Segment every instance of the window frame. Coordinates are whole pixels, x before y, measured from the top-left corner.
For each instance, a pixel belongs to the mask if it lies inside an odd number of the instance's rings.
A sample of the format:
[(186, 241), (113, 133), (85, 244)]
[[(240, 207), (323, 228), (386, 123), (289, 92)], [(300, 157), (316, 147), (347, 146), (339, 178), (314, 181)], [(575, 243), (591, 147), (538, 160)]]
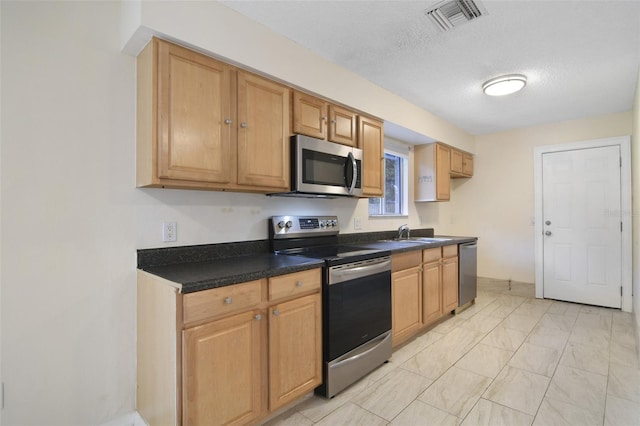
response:
[[(386, 162), (387, 156), (392, 156), (400, 159), (400, 176), (396, 175), (396, 179), (400, 180), (399, 184), (400, 190), (400, 199), (393, 202), (400, 207), (400, 213), (387, 213), (385, 207), (386, 203), (386, 178), (384, 185), (384, 193), (383, 197), (379, 197), (369, 198), (369, 217), (377, 218), (384, 217), (408, 217), (409, 181), (408, 177), (409, 173), (409, 154), (408, 156), (409, 147), (404, 145), (398, 146), (388, 146), (385, 140), (384, 156), (385, 154), (384, 172), (386, 177)], [(372, 213), (372, 200), (377, 200), (379, 213)]]

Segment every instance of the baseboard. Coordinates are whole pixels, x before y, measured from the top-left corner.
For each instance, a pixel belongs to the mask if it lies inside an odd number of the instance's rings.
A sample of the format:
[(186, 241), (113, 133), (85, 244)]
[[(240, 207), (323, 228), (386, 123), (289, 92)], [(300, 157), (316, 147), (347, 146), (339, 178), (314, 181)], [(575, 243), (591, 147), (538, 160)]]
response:
[(142, 418), (137, 411), (135, 411), (125, 415), (111, 420), (107, 422), (102, 424), (101, 426), (149, 426)]

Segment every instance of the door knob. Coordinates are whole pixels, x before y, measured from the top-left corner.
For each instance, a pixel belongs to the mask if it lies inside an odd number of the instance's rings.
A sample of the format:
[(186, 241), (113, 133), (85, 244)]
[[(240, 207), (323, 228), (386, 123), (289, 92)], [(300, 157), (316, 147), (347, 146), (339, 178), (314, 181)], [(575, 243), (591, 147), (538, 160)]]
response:
[(548, 220), (546, 221), (545, 222), (546, 225), (551, 225), (551, 221)]
[(545, 235), (548, 236), (552, 235), (552, 232), (547, 230), (546, 232), (545, 230)]

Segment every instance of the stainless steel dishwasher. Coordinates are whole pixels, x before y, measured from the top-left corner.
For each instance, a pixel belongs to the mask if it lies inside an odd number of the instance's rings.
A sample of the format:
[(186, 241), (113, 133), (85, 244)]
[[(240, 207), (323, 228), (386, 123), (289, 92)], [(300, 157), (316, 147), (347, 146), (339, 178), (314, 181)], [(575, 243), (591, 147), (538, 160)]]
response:
[(459, 244), (459, 308), (474, 300), (477, 295), (477, 239), (476, 241)]

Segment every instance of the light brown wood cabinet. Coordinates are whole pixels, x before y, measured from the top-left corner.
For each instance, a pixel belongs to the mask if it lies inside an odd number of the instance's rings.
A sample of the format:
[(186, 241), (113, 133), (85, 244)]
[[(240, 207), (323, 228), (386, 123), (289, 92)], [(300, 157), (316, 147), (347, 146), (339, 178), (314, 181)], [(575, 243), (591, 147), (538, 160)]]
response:
[(451, 147), (450, 156), (450, 174), (452, 178), (463, 178), (472, 177), (473, 173), (473, 156), (470, 154)]
[(149, 424), (176, 425), (190, 425), (246, 424), (257, 421), (314, 389), (322, 382), (321, 289), (321, 269), (305, 271), (182, 295), (164, 280), (142, 271), (138, 271), (138, 411)]
[(321, 295), (318, 293), (278, 304), (269, 308), (269, 410), (273, 411), (285, 405), (317, 387), (322, 382), (322, 360), (321, 349), (322, 333), (321, 310)]
[(262, 361), (263, 334), (261, 330), (260, 310), (253, 310), (184, 330), (183, 335), (183, 425), (202, 425), (245, 424), (259, 417), (262, 412)]
[(436, 248), (423, 250), (423, 260), (425, 263), (423, 267), (423, 324), (428, 325), (448, 314), (457, 308), (458, 304), (458, 268), (457, 245), (450, 245)]
[(336, 105), (324, 100), (298, 91), (294, 91), (293, 98), (293, 133), (302, 134), (320, 139), (355, 147), (357, 143), (357, 112), (344, 107)]
[(394, 254), (392, 257), (392, 346), (397, 346), (413, 336), (422, 326), (422, 305), (421, 301), (422, 287), (422, 264), (421, 251), (417, 251)]
[(137, 185), (141, 187), (162, 187), (263, 192), (286, 190), (289, 186), (290, 88), (246, 72), (197, 52), (154, 38), (139, 55), (137, 62)]
[(457, 308), (458, 302), (458, 258), (457, 254), (458, 246), (454, 244), (435, 248), (411, 251), (392, 255), (392, 338), (394, 347), (405, 342), (425, 327), (430, 325)]
[(381, 121), (368, 117), (360, 115), (358, 118), (358, 147), (363, 150), (362, 173), (362, 179), (363, 195), (370, 197), (382, 197), (384, 193), (384, 125)]
[(415, 191), (414, 196), (416, 202), (433, 201), (448, 201), (450, 198), (450, 148), (444, 144), (436, 143), (431, 144), (419, 145), (414, 148), (414, 168), (415, 180), (414, 185)]

